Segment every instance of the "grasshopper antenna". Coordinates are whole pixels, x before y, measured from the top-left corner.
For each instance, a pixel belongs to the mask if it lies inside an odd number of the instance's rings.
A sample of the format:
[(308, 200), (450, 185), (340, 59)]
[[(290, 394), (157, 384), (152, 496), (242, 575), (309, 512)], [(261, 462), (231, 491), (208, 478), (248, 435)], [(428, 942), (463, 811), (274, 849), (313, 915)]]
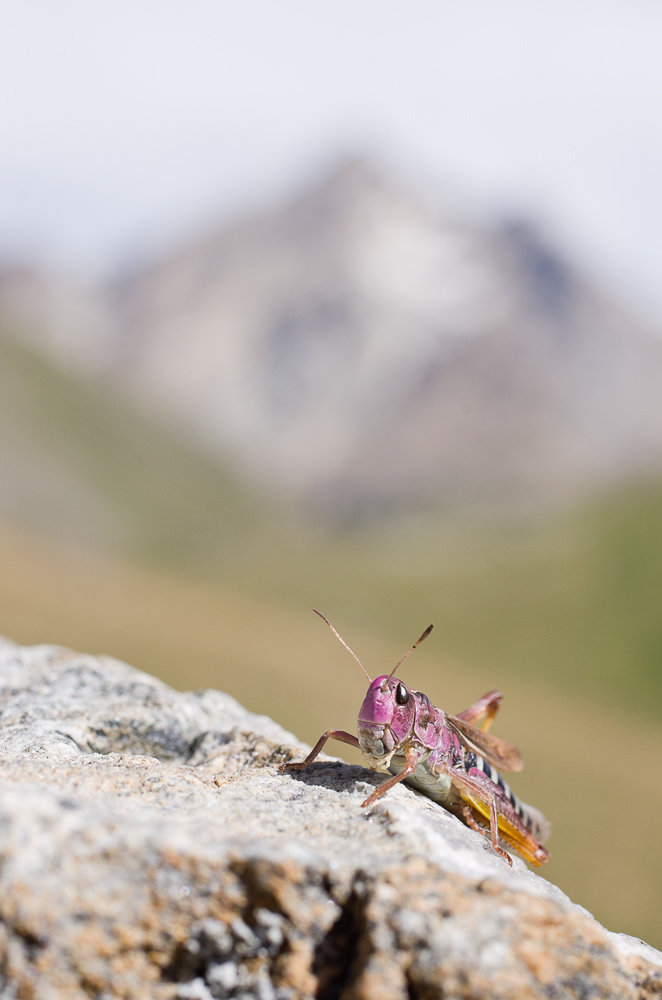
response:
[(342, 644), (347, 649), (357, 662), (370, 683), (372, 683), (372, 681), (360, 660), (353, 651), (343, 639), (334, 627), (322, 613), (315, 609), (313, 609), (316, 614), (323, 619)]
[(401, 664), (416, 648), (420, 643), (424, 641), (433, 629), (433, 625), (431, 623), (420, 637), (403, 656), (393, 669), (391, 673), (384, 681), (380, 687), (382, 691), (386, 690), (388, 683), (393, 676), (395, 672)]

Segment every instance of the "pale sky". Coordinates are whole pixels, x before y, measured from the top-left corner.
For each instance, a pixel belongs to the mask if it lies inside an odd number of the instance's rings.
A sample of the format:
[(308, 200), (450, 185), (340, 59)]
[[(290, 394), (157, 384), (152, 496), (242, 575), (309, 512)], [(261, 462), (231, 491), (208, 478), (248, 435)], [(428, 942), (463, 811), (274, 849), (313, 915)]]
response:
[(111, 267), (137, 251), (280, 197), (343, 151), (366, 151), (412, 182), (454, 191), (488, 209), (530, 213), (586, 267), (662, 322), (662, 9), (658, 0), (250, 0), (0, 0), (0, 252), (89, 269)]

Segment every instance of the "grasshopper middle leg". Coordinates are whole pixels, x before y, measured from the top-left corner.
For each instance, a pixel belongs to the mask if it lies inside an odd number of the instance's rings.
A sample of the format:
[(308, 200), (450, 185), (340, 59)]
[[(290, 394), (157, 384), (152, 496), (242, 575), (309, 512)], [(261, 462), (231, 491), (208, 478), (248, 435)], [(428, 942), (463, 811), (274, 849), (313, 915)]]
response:
[(378, 786), (370, 796), (362, 803), (362, 807), (370, 807), (375, 801), (396, 784), (405, 779), (415, 771), (420, 761), (421, 753), (414, 750), (410, 750), (407, 755), (407, 762), (403, 769), (397, 774), (391, 777)]

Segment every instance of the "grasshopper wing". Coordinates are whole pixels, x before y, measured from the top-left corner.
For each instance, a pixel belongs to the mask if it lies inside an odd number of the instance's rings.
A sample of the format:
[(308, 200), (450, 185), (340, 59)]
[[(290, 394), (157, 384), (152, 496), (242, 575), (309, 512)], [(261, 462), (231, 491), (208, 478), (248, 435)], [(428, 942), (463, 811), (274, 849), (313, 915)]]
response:
[(489, 763), (502, 770), (515, 772), (523, 770), (523, 762), (519, 750), (513, 745), (499, 738), (475, 728), (460, 718), (446, 715), (446, 720), (464, 744), (484, 757)]

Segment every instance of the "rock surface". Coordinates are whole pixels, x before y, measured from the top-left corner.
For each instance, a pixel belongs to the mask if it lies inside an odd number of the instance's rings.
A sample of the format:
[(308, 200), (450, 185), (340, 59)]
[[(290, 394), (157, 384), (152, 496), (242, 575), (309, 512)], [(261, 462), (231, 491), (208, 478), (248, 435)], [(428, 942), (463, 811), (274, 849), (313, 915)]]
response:
[(305, 747), (271, 720), (247, 712), (229, 696), (213, 691), (183, 694), (111, 658), (81, 655), (58, 647), (21, 648), (0, 642), (0, 997), (4, 1000), (81, 1000), (93, 997), (266, 1000), (431, 1000), (435, 998), (650, 998), (662, 996), (662, 954), (632, 938), (607, 932), (584, 910), (516, 860), (512, 869), (493, 853), (485, 840), (428, 800), (399, 785), (367, 814), (359, 807), (367, 789), (384, 778), (362, 768), (327, 759), (296, 776), (278, 774), (279, 763), (301, 755)]

